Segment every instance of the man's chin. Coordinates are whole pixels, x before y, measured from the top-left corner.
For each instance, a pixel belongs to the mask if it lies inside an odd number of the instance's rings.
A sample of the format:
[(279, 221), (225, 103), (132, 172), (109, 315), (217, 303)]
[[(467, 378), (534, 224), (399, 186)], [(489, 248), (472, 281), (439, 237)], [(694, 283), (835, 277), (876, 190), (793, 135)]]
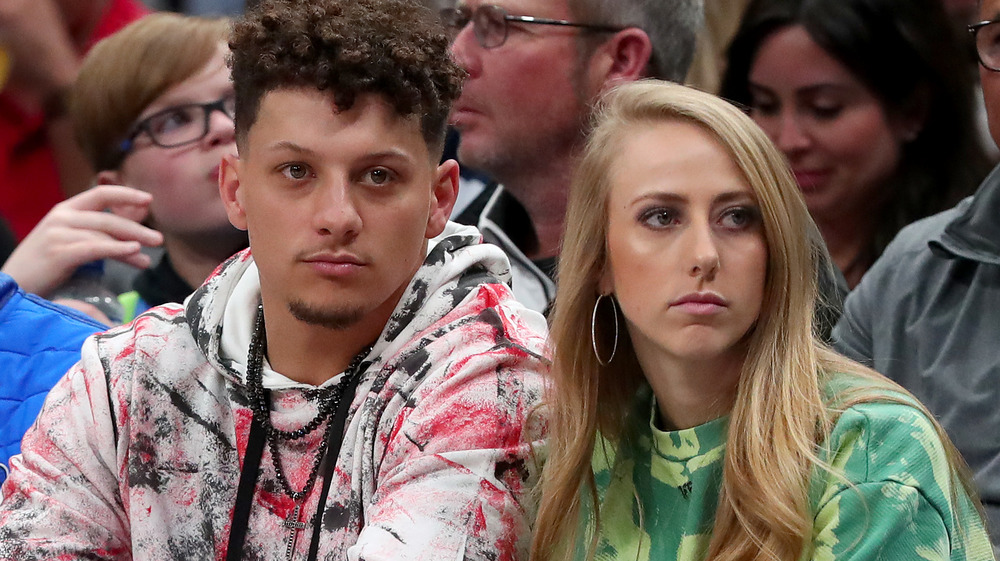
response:
[(329, 329), (342, 330), (354, 326), (364, 317), (363, 309), (348, 307), (317, 307), (301, 301), (294, 301), (288, 304), (289, 310), (293, 317), (308, 324), (323, 327)]

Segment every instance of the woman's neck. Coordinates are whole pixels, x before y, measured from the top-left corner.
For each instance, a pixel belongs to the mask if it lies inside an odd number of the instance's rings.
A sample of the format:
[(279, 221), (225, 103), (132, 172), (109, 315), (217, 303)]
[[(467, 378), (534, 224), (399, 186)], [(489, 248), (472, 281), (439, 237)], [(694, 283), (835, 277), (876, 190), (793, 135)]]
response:
[(713, 360), (679, 361), (664, 357), (656, 358), (639, 356), (639, 362), (656, 398), (659, 415), (663, 422), (662, 428), (669, 430), (685, 429), (700, 425), (727, 414), (732, 409), (744, 359), (744, 352), (723, 355)]
[(860, 219), (854, 221), (838, 220), (825, 223), (816, 221), (834, 263), (843, 274), (851, 290), (860, 282), (861, 278), (870, 266), (875, 257), (871, 254), (872, 240), (875, 234), (876, 224), (874, 220), (864, 220)]

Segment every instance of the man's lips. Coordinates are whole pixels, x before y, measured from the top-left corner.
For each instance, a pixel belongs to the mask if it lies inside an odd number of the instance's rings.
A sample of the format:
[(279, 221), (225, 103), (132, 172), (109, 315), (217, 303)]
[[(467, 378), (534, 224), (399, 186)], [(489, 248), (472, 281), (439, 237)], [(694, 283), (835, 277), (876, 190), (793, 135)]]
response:
[(680, 297), (669, 303), (669, 308), (676, 308), (681, 311), (694, 315), (709, 315), (721, 312), (728, 307), (728, 302), (721, 296), (712, 292), (695, 292)]
[(453, 108), (448, 119), (453, 126), (460, 126), (465, 121), (482, 115), (482, 112), (468, 105), (461, 105)]
[(316, 271), (325, 276), (341, 277), (353, 274), (357, 272), (367, 265), (365, 261), (352, 254), (346, 253), (328, 253), (323, 252), (308, 255), (301, 260)]

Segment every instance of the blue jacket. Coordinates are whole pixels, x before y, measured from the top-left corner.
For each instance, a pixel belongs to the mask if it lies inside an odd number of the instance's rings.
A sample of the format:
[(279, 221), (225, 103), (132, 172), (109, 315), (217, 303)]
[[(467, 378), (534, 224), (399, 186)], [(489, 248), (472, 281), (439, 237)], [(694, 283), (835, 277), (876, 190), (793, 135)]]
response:
[[(85, 338), (95, 332), (104, 331), (107, 327), (75, 311), (22, 291), (10, 276), (0, 273), (0, 465), (6, 466), (11, 456), (19, 453), (21, 438), (34, 421), (50, 389), (80, 357), (80, 349)], [(5, 469), (0, 468), (0, 483), (7, 477)]]

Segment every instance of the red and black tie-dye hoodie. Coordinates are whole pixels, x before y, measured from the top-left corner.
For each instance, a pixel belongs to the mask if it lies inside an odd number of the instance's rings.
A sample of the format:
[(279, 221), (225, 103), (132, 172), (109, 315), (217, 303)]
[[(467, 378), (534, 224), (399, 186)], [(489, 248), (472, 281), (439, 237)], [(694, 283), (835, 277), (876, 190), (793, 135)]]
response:
[[(321, 525), (318, 560), (525, 560), (532, 512), (529, 492), (537, 474), (530, 444), (541, 436), (543, 423), (532, 411), (540, 399), (545, 353), (545, 321), (513, 300), (506, 284), (508, 264), (499, 249), (482, 243), (476, 229), (451, 225), (434, 244), (369, 355), (350, 410), (342, 447), (325, 503), (319, 505), (320, 484), (305, 498), (303, 511)], [(260, 283), (251, 256), (245, 251), (227, 262), (184, 304), (154, 308), (131, 324), (87, 339), (80, 361), (52, 391), (39, 418), (23, 440), (22, 455), (14, 458), (0, 509), (0, 560), (54, 559), (224, 560), (251, 421), (243, 373)], [(296, 506), (279, 485), (266, 445), (249, 515), (243, 559), (286, 560), (285, 520)], [(316, 389), (292, 381), (265, 367), (264, 382), (271, 390), (273, 424), (286, 430), (304, 425), (317, 411)], [(309, 473), (323, 430), (300, 440), (280, 443), (279, 457), (294, 489), (301, 489)], [(313, 526), (297, 538), (293, 559), (307, 559)]]

